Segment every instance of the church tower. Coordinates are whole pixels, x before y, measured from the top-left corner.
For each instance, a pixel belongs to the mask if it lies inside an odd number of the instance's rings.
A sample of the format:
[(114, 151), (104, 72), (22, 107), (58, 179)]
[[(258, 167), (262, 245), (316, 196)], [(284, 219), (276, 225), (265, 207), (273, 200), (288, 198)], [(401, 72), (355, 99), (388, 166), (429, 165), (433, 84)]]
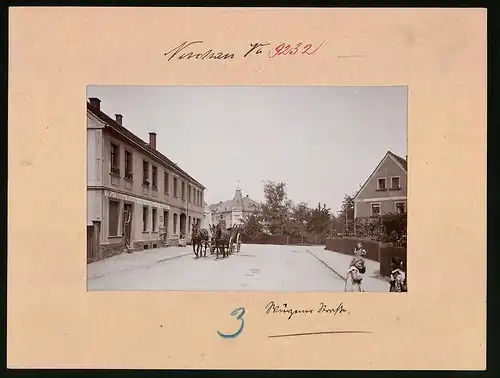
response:
[(232, 209), (232, 225), (238, 224), (241, 220), (243, 217), (243, 199), (241, 190), (239, 185), (239, 181), (238, 180), (237, 186), (233, 200)]

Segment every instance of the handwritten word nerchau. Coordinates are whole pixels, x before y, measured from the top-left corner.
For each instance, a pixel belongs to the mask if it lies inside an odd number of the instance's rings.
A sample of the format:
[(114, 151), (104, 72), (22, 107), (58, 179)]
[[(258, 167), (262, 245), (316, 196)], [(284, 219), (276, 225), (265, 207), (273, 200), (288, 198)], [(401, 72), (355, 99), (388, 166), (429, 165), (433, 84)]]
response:
[(169, 61), (175, 57), (180, 60), (185, 59), (195, 59), (199, 60), (210, 59), (219, 59), (225, 60), (230, 59), (234, 59), (234, 53), (214, 52), (211, 48), (203, 52), (195, 52), (187, 50), (187, 48), (195, 44), (203, 44), (203, 41), (195, 41), (189, 42), (185, 41), (178, 46), (171, 50), (165, 53), (164, 55), (169, 57), (168, 60)]
[(300, 314), (312, 314), (315, 312), (320, 314), (322, 313), (334, 315), (340, 314), (344, 312), (349, 312), (343, 307), (343, 303), (340, 303), (336, 308), (329, 308), (325, 303), (321, 302), (318, 309), (316, 311), (310, 308), (308, 309), (294, 309), (289, 307), (287, 303), (282, 304), (281, 306), (276, 304), (273, 300), (265, 306), (266, 314), (288, 314), (288, 319), (291, 319), (293, 315)]

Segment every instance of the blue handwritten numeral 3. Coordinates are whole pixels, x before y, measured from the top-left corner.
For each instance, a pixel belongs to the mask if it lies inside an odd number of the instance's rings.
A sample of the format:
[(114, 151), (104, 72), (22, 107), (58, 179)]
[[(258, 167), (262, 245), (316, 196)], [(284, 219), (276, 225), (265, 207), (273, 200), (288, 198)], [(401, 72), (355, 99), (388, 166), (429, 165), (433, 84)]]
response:
[(241, 321), (240, 327), (235, 333), (231, 334), (224, 334), (218, 331), (217, 332), (220, 337), (225, 338), (234, 338), (238, 336), (243, 331), (244, 325), (244, 321), (243, 316), (245, 313), (245, 309), (241, 307), (236, 309), (232, 311), (231, 315), (236, 317), (236, 319)]

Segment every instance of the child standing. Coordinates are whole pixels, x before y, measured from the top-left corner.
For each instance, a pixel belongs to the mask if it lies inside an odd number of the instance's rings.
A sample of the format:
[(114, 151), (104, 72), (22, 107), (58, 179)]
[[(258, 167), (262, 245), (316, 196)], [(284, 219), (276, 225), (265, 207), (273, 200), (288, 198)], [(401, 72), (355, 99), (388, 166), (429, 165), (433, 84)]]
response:
[(400, 258), (396, 257), (392, 259), (391, 265), (390, 286), (390, 292), (407, 292), (406, 274), (403, 269), (403, 262)]
[(363, 256), (365, 256), (366, 252), (363, 247), (362, 243), (358, 243), (354, 250), (354, 257), (351, 262), (346, 277), (345, 292), (363, 292), (361, 285), (363, 279), (363, 275), (366, 271), (365, 262)]

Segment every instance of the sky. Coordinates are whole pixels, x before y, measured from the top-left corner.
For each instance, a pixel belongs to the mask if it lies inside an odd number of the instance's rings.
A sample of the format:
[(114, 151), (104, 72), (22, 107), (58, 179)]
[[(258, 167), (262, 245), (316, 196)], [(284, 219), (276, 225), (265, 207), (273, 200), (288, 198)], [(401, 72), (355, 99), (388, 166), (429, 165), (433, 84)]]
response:
[(339, 211), (345, 194), (353, 195), (366, 180), (388, 150), (404, 158), (407, 153), (407, 87), (279, 87), (109, 86), (87, 86), (87, 97), (98, 97), (101, 101), (101, 110), (112, 118), (117, 114), (122, 114), (124, 126), (145, 141), (149, 141), (149, 132), (157, 132), (157, 149), (206, 187), (204, 199), (208, 205), (233, 198), (238, 182), (243, 194), (257, 201), (264, 201), (263, 185), (265, 181), (285, 182), (288, 196), (294, 203), (306, 202), (311, 206), (324, 203), (334, 212)]

